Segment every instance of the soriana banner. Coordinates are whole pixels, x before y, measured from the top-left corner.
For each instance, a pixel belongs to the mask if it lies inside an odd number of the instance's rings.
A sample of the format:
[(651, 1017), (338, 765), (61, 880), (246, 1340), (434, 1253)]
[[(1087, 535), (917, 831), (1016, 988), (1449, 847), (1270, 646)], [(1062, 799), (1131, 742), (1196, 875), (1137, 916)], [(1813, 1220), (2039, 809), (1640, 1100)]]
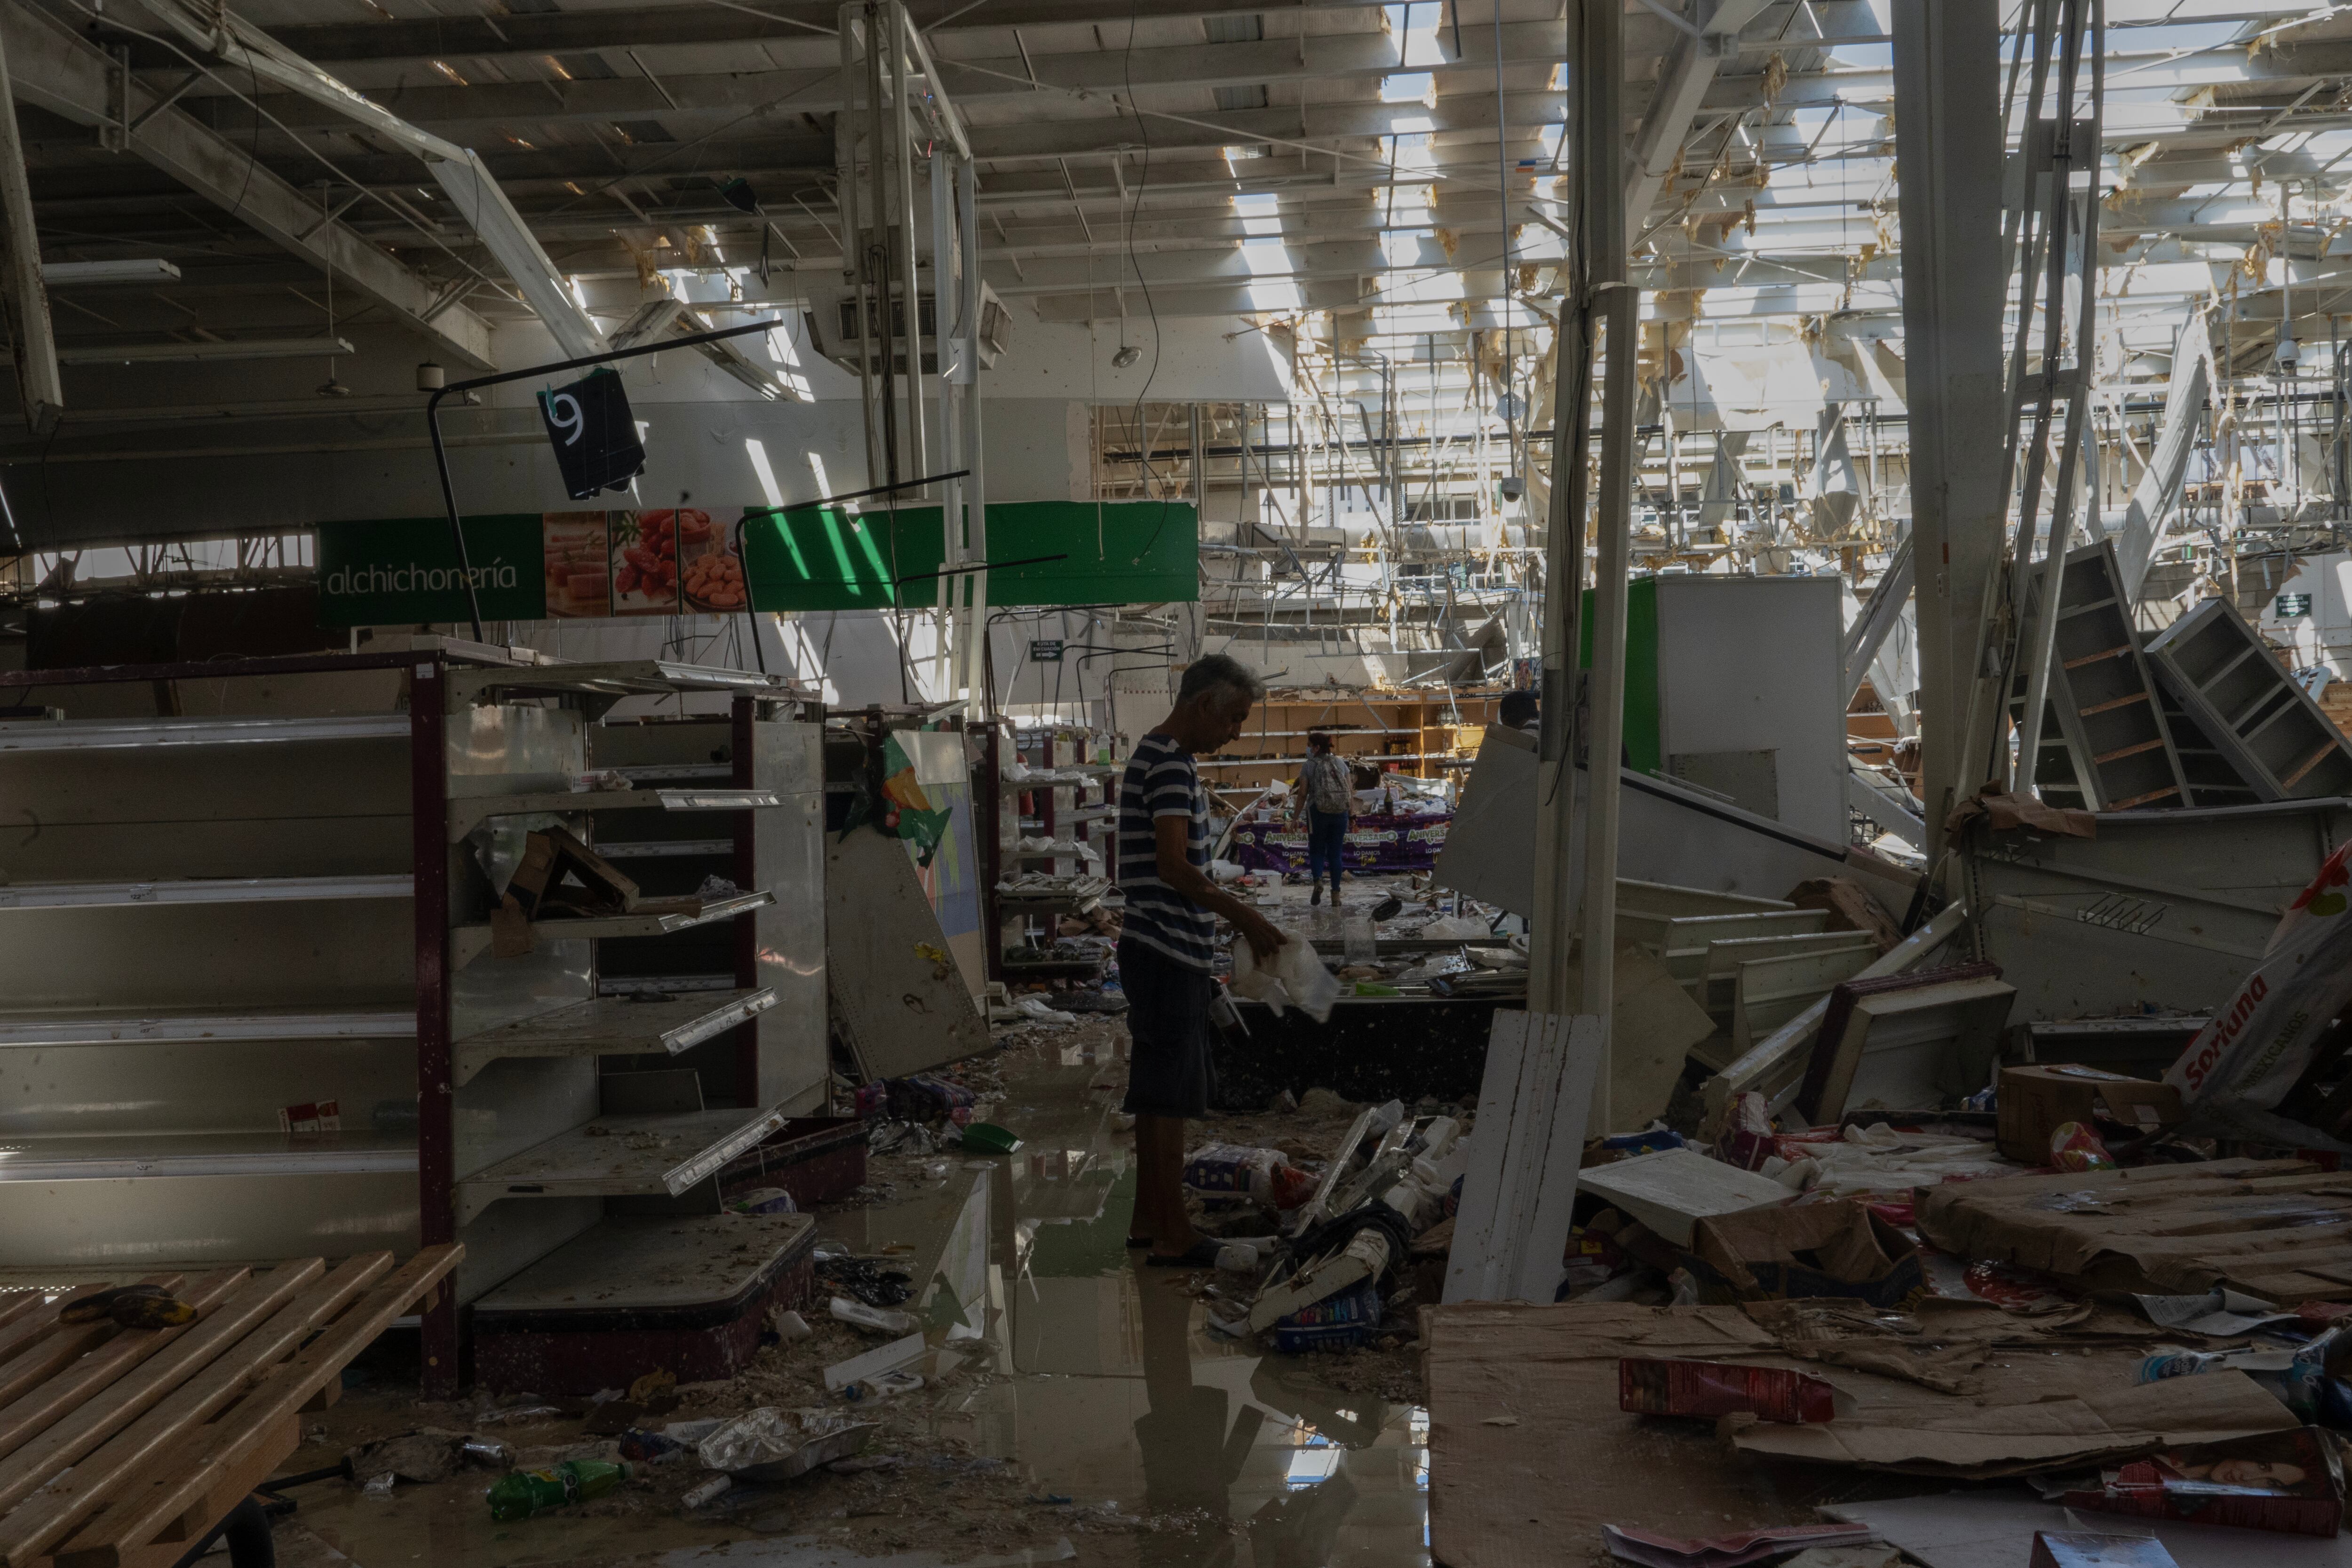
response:
[(2262, 959), (2164, 1077), (2183, 1092), (2192, 1130), (2275, 1143), (2346, 1152), (2352, 1146), (2280, 1113), (2281, 1103), (2303, 1079), (2328, 1025), (2352, 999), (2352, 844), (2336, 849), (2281, 920)]

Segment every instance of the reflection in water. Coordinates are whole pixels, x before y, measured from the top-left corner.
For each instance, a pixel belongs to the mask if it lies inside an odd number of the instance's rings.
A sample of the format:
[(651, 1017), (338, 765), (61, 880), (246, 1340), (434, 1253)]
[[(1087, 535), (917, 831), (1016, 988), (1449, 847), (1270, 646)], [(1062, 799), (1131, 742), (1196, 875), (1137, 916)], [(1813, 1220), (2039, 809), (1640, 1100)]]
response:
[[(1125, 1247), (1136, 1185), (1129, 1137), (1115, 1131), (1097, 1062), (1053, 1065), (1010, 1082), (1003, 1117), (1027, 1144), (1017, 1153), (911, 1201), (826, 1218), (858, 1226), (865, 1240), (917, 1239), (917, 1271), (930, 1288), (925, 1308), (983, 1331), (988, 1342), (962, 1344), (966, 1357), (998, 1375), (929, 1398), (939, 1427), (1024, 1468), (1038, 1490), (1152, 1523), (1132, 1539), (1139, 1565), (1160, 1568), (1426, 1568), (1426, 1415), (1337, 1386), (1324, 1357), (1261, 1355), (1255, 1343), (1213, 1335), (1181, 1271), (1150, 1268)], [(986, 1235), (986, 1270), (977, 1269), (969, 1240)], [(1078, 1534), (1082, 1559), (1102, 1537)]]
[(1152, 1279), (1139, 1261), (1132, 1266), (1144, 1274), (1136, 1295), (1139, 1346), (1149, 1409), (1132, 1424), (1144, 1473), (1146, 1512), (1154, 1515), (1199, 1510), (1207, 1515), (1206, 1529), (1196, 1534), (1162, 1531), (1142, 1537), (1139, 1557), (1147, 1563), (1193, 1565), (1231, 1562), (1234, 1547), (1221, 1522), (1230, 1516), (1229, 1491), (1249, 1457), (1265, 1414), (1255, 1406), (1244, 1406), (1238, 1421), (1229, 1423), (1230, 1396), (1225, 1389), (1194, 1383), (1191, 1344), (1192, 1299), (1170, 1278)]

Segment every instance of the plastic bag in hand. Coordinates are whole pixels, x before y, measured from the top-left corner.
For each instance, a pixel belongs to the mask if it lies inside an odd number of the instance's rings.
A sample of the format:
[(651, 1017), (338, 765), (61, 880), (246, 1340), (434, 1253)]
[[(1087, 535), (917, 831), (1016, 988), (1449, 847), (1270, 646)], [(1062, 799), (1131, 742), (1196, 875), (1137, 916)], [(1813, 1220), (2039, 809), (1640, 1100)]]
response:
[(1245, 941), (1236, 942), (1231, 990), (1237, 995), (1265, 1003), (1279, 1017), (1287, 1005), (1297, 1006), (1317, 1023), (1327, 1021), (1341, 987), (1305, 938), (1285, 931), (1283, 944), (1270, 961), (1261, 961)]

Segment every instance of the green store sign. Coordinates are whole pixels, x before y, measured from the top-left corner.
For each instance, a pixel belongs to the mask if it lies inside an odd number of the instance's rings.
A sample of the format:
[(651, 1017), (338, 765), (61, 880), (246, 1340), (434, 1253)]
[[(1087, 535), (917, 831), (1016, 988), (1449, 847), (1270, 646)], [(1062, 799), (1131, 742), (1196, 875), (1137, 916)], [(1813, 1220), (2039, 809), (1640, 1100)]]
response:
[[(746, 509), (731, 522), (699, 510), (575, 511), (467, 517), (463, 523), (473, 583), (484, 620), (529, 620), (671, 615), (774, 612), (935, 606), (942, 590), (942, 509), (935, 504), (894, 509)], [(986, 508), (989, 560), (987, 602), (1003, 607), (1196, 601), (1198, 595), (1198, 518), (1186, 502), (1002, 502)], [(317, 535), (321, 625), (335, 626), (464, 621), (469, 616), (465, 580), (444, 518), (326, 522)], [(962, 600), (967, 572), (944, 579)]]
[[(317, 556), (321, 624), (332, 626), (464, 621), (469, 613), (465, 580), (445, 517), (331, 523), (318, 530)], [(543, 619), (546, 605), (541, 514), (473, 516), (463, 522), (475, 593), (484, 619)]]

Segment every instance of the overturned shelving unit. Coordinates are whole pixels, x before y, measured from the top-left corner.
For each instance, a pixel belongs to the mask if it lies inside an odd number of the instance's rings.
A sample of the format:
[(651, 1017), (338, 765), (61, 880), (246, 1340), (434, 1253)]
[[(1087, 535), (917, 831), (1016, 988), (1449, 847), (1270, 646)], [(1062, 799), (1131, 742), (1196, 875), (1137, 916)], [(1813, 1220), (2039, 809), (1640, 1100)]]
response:
[(2332, 798), (2352, 793), (2352, 743), (2279, 662), (2260, 636), (2225, 599), (2204, 599), (2149, 643), (2146, 656), (2163, 669), (2181, 707), (2190, 713), (2203, 738), (2263, 801)]

